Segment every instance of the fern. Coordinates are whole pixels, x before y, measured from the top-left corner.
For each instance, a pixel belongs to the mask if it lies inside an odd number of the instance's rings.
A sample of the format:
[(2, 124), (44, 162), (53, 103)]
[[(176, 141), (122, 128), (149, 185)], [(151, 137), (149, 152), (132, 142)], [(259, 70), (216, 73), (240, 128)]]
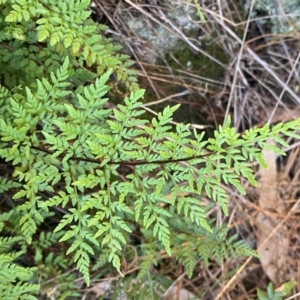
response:
[[(0, 72), (4, 79), (5, 85), (12, 88), (19, 84), (29, 85), (35, 83), (35, 75), (39, 78), (43, 77), (47, 78), (50, 72), (56, 70), (66, 56), (72, 57), (72, 65), (77, 66), (82, 66), (84, 61), (89, 67), (96, 66), (98, 74), (102, 74), (106, 70), (110, 68), (114, 69), (117, 75), (119, 80), (124, 80), (127, 87), (131, 89), (137, 89), (136, 80), (132, 73), (127, 71), (127, 56), (113, 55), (121, 48), (110, 43), (98, 33), (108, 28), (103, 25), (96, 25), (89, 20), (90, 12), (88, 8), (90, 1), (88, 0), (62, 2), (53, 0), (39, 1), (32, 1), (18, 0), (16, 1), (1, 1), (0, 30), (1, 34), (0, 37), (5, 43), (1, 45), (1, 49), (0, 64), (8, 64), (6, 68), (2, 69)], [(46, 43), (47, 47), (43, 47), (41, 43)], [(34, 68), (35, 72), (31, 72)]]
[[(25, 268), (13, 262), (24, 253), (20, 252), (15, 252), (11, 250), (13, 245), (21, 241), (23, 237), (8, 237), (0, 236), (0, 298), (3, 299), (13, 300), (18, 299), (37, 299), (31, 295), (38, 292), (39, 288), (37, 285), (28, 282), (31, 278), (34, 271), (35, 273), (35, 268)], [(7, 221), (12, 214), (2, 215), (1, 221)], [(4, 222), (0, 222), (0, 232), (2, 232), (4, 226)]]
[[(142, 233), (144, 241), (139, 250), (144, 258), (141, 265), (140, 276), (146, 275), (151, 265), (162, 258), (161, 253), (174, 257), (185, 266), (190, 277), (199, 258), (206, 264), (210, 258), (219, 261), (228, 257), (255, 255), (254, 251), (241, 242), (227, 236), (228, 229), (216, 227), (215, 223), (207, 217), (207, 208), (199, 196), (205, 194), (227, 214), (228, 196), (221, 183), (235, 187), (241, 193), (245, 192), (241, 184), (242, 176), (255, 185), (256, 181), (250, 163), (254, 161), (266, 166), (260, 151), (264, 148), (283, 154), (280, 146), (286, 146), (283, 135), (299, 138), (300, 120), (276, 125), (250, 129), (240, 136), (231, 126), (230, 118), (214, 132), (214, 136), (204, 141), (204, 132), (190, 131), (189, 123), (171, 126), (172, 116), (179, 106), (167, 107), (150, 121), (142, 116), (144, 112), (141, 103), (145, 91), (138, 88), (127, 58), (116, 54), (117, 48), (97, 33), (105, 28), (89, 22), (88, 1), (70, 1), (63, 3), (54, 0), (36, 1), (1, 1), (0, 3), (0, 35), (1, 41), (0, 64), (1, 83), (0, 90), (0, 158), (11, 164), (12, 174), (0, 180), (0, 192), (13, 191), (14, 215), (13, 230), (6, 229), (15, 235), (24, 251), (29, 244), (36, 250), (35, 264), (52, 263), (59, 269), (69, 261), (65, 258), (66, 254), (85, 278), (86, 284), (90, 285), (91, 263), (97, 258), (96, 266), (112, 266), (122, 274), (121, 257), (134, 229)], [(110, 108), (109, 101), (113, 86), (112, 77), (113, 73), (126, 84), (128, 90), (123, 102), (114, 108)], [(18, 267), (12, 264), (12, 253), (4, 254), (2, 262), (10, 273), (9, 282), (13, 282)], [(43, 244), (48, 245), (54, 243), (63, 245), (59, 258), (44, 253)], [(34, 285), (25, 285), (18, 282), (11, 291), (15, 295), (20, 292), (28, 293), (36, 290)], [(43, 233), (42, 222), (53, 217), (54, 234)], [(270, 147), (265, 141), (272, 137), (279, 145)], [(31, 273), (26, 271), (22, 279), (29, 278)], [(62, 215), (56, 213), (56, 209), (63, 210)], [(46, 267), (45, 275), (51, 273)]]
[[(213, 232), (206, 218), (206, 213), (197, 196), (205, 191), (207, 195), (220, 204), (225, 214), (227, 214), (227, 195), (220, 183), (231, 184), (244, 194), (240, 181), (241, 174), (255, 185), (255, 179), (252, 170), (247, 162), (255, 160), (264, 164), (260, 151), (265, 145), (267, 139), (274, 136), (278, 143), (285, 145), (285, 141), (278, 136), (279, 132), (291, 136), (298, 136), (290, 130), (299, 128), (299, 121), (294, 121), (284, 125), (280, 124), (270, 129), (268, 125), (260, 129), (253, 128), (240, 137), (230, 126), (230, 119), (215, 132), (215, 137), (202, 142), (203, 135), (194, 131), (192, 140), (187, 125), (177, 125), (174, 133), (169, 125), (173, 113), (178, 107), (167, 108), (149, 123), (145, 120), (138, 118), (142, 112), (138, 101), (143, 95), (143, 89), (132, 92), (129, 97), (124, 99), (125, 105), (120, 105), (112, 111), (103, 107), (108, 98), (102, 98), (108, 90), (107, 81), (111, 72), (103, 74), (95, 83), (83, 89), (81, 94), (76, 94), (70, 90), (66, 91), (68, 76), (68, 58), (56, 73), (50, 75), (52, 82), (45, 81), (37, 85), (37, 90), (33, 91), (28, 88), (23, 100), (18, 102), (17, 109), (13, 108), (14, 124), (9, 125), (2, 120), (2, 141), (9, 141), (14, 146), (0, 150), (1, 156), (15, 164), (23, 163), (14, 173), (23, 183), (23, 187), (14, 195), (14, 199), (25, 198), (29, 199), (18, 208), (24, 214), (20, 221), (21, 228), (26, 240), (30, 242), (39, 222), (43, 222), (41, 209), (47, 211), (54, 206), (68, 207), (68, 212), (56, 227), (55, 232), (66, 230), (60, 241), (74, 240), (66, 253), (74, 253), (74, 261), (88, 283), (90, 257), (99, 246), (109, 249), (110, 254), (106, 259), (120, 272), (120, 254), (132, 229), (126, 219), (133, 217), (146, 229), (151, 229), (153, 237), (161, 243), (168, 254), (172, 254), (170, 240), (170, 223), (172, 214), (162, 206), (169, 205), (175, 208), (173, 213), (186, 218), (209, 232)], [(35, 112), (36, 116), (31, 113), (31, 101), (36, 101), (36, 107), (40, 106), (37, 95), (47, 86), (57, 89), (43, 113)], [(54, 192), (52, 185), (65, 180), (65, 190), (43, 202), (37, 193), (45, 191)], [(118, 165), (134, 166), (133, 171), (127, 177), (127, 181), (120, 182), (112, 177), (118, 174)], [(172, 182), (171, 199), (167, 199), (161, 189), (167, 182)], [(64, 94), (73, 100), (58, 108), (54, 105)], [(45, 124), (40, 132), (33, 130), (39, 122)], [(224, 251), (219, 255), (214, 244), (216, 258), (224, 257)], [(254, 254), (250, 250), (245, 248), (240, 254)], [(128, 200), (135, 196), (133, 210)], [(95, 186), (99, 191), (86, 194)], [(195, 166), (200, 163), (205, 165), (199, 169)], [(200, 248), (200, 255), (208, 250)], [(273, 147), (279, 153), (283, 153), (279, 148)], [(12, 105), (17, 105), (13, 98)], [(111, 114), (112, 120), (107, 118)]]

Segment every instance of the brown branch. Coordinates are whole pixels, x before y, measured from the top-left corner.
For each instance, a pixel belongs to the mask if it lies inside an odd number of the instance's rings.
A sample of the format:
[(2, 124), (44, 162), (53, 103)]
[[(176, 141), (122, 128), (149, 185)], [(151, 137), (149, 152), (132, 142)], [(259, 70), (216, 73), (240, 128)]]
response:
[(11, 51), (15, 51), (15, 50), (12, 46), (2, 43), (0, 43), (0, 47), (3, 48), (7, 49)]
[[(105, 164), (112, 165), (121, 165), (134, 166), (138, 165), (157, 164), (163, 164), (181, 162), (188, 161), (205, 157), (212, 154), (213, 153), (206, 153), (206, 154), (195, 156), (191, 156), (178, 159), (168, 159), (164, 160), (148, 161), (144, 160), (138, 161), (109, 161)], [(76, 161), (82, 161), (99, 164), (103, 161), (100, 160), (83, 157), (77, 157), (73, 156), (68, 159), (70, 159)], [(32, 149), (49, 154), (54, 154), (54, 152), (48, 150), (43, 148), (32, 146), (31, 147)], [(62, 158), (62, 155), (57, 156), (61, 158)]]

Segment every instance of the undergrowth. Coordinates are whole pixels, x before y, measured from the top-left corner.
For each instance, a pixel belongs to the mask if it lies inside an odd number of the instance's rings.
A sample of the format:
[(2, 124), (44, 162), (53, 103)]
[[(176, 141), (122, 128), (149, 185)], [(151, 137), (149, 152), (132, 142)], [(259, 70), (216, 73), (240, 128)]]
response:
[[(151, 268), (164, 258), (171, 257), (185, 267), (190, 278), (200, 257), (205, 265), (210, 260), (220, 261), (233, 257), (256, 255), (254, 251), (236, 236), (229, 237), (227, 226), (217, 226), (215, 220), (207, 215), (213, 205), (219, 205), (226, 216), (228, 197), (223, 184), (234, 186), (240, 193), (244, 193), (240, 178), (246, 178), (251, 184), (256, 185), (251, 163), (257, 162), (266, 167), (260, 151), (265, 148), (284, 155), (280, 147), (267, 145), (266, 141), (271, 138), (280, 146), (288, 146), (281, 135), (299, 138), (295, 131), (300, 129), (300, 120), (247, 130), (244, 134), (237, 134), (231, 126), (230, 118), (214, 132), (214, 137), (204, 140), (204, 132), (192, 131), (187, 123), (170, 126), (173, 114), (179, 106), (167, 107), (150, 121), (142, 117), (144, 112), (141, 101), (145, 92), (136, 85), (135, 72), (130, 69), (132, 62), (125, 56), (116, 54), (119, 47), (113, 45), (102, 34), (106, 27), (94, 24), (89, 18), (89, 1), (23, 0), (0, 0), (0, 81), (0, 156), (9, 170), (0, 176), (0, 189), (2, 196), (0, 263), (0, 299), (32, 299), (40, 293), (51, 294), (51, 284), (60, 286), (61, 298), (77, 295), (73, 275), (65, 271), (74, 265), (83, 277), (87, 286), (91, 285), (91, 276), (97, 269), (104, 278), (107, 272), (125, 274), (126, 258), (131, 259), (128, 249), (134, 248), (140, 258), (138, 278), (149, 276)], [(109, 100), (110, 94), (116, 87), (115, 77), (124, 83), (128, 91), (122, 103), (112, 109)], [(31, 261), (23, 261), (24, 253), (35, 253)], [(200, 198), (204, 193), (212, 200), (208, 206)], [(132, 243), (133, 235), (139, 232), (139, 243)]]

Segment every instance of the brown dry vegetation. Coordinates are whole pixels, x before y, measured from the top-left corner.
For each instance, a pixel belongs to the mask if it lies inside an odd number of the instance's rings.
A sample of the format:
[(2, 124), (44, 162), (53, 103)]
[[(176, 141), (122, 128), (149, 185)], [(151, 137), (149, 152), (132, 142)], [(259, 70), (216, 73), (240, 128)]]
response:
[[(222, 123), (227, 115), (231, 114), (236, 130), (241, 132), (252, 126), (270, 123), (284, 122), (300, 116), (300, 97), (298, 93), (300, 88), (299, 67), (299, 32), (294, 32), (284, 35), (272, 35), (266, 26), (263, 30), (256, 21), (247, 17), (238, 1), (230, 0), (199, 1), (206, 22), (201, 22), (197, 19), (191, 19), (198, 27), (197, 39), (173, 27), (163, 13), (174, 8), (159, 0), (125, 0), (121, 1), (95, 0), (98, 22), (109, 24), (108, 36), (122, 36), (139, 72), (140, 85), (147, 89), (145, 108), (152, 114), (164, 105), (174, 102), (182, 102), (182, 108), (174, 121), (192, 122), (196, 128), (205, 128), (210, 135), (210, 129)], [(230, 217), (226, 218), (220, 212), (212, 212), (217, 218), (218, 224), (227, 223), (232, 229), (232, 233), (236, 233), (259, 252), (261, 260), (251, 258), (243, 260), (230, 259), (220, 266), (213, 262), (206, 269), (200, 262), (192, 279), (188, 280), (181, 265), (173, 266), (171, 261), (166, 259), (163, 272), (170, 278), (174, 278), (175, 298), (180, 299), (180, 291), (183, 287), (204, 300), (217, 299), (242, 299), (256, 298), (256, 287), (266, 289), (268, 282), (272, 280), (277, 288), (285, 281), (294, 280), (298, 282), (290, 299), (298, 299), (297, 294), (300, 290), (300, 251), (299, 198), (300, 194), (299, 175), (299, 144), (293, 140), (288, 139), (289, 146), (286, 150), (287, 156), (283, 158), (264, 153), (265, 157), (269, 164), (269, 170), (262, 170), (254, 166), (259, 184), (257, 189), (244, 182), (247, 196), (243, 196), (228, 186)], [(155, 65), (143, 61), (144, 54), (153, 51), (147, 42), (139, 37), (136, 32), (132, 31), (122, 17), (121, 10), (126, 10), (133, 16), (140, 16), (150, 25), (155, 23), (167, 27), (171, 34), (177, 35), (187, 46), (192, 64), (187, 66), (186, 53), (178, 53), (174, 50), (160, 58), (160, 63)], [(138, 258), (127, 269), (127, 274), (134, 272), (138, 267)], [(192, 1), (188, 5), (195, 6)]]

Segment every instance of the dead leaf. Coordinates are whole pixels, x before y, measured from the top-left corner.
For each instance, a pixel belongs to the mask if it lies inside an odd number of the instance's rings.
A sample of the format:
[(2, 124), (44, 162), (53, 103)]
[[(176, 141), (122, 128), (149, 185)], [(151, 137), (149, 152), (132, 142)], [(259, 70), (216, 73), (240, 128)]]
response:
[[(273, 235), (272, 233), (282, 219), (270, 216), (264, 213), (264, 211), (275, 211), (281, 214), (284, 213), (284, 206), (283, 199), (281, 199), (277, 189), (279, 176), (276, 165), (276, 154), (265, 150), (263, 150), (262, 154), (268, 165), (268, 169), (260, 169), (259, 190), (259, 199), (258, 203), (261, 209), (257, 216), (256, 221), (257, 231), (256, 229), (258, 253), (260, 256), (260, 262), (266, 274), (275, 285), (280, 283), (283, 279), (284, 273), (284, 269), (289, 241), (288, 236), (287, 227), (283, 225), (279, 227)], [(266, 141), (270, 146), (275, 144), (273, 140)]]

